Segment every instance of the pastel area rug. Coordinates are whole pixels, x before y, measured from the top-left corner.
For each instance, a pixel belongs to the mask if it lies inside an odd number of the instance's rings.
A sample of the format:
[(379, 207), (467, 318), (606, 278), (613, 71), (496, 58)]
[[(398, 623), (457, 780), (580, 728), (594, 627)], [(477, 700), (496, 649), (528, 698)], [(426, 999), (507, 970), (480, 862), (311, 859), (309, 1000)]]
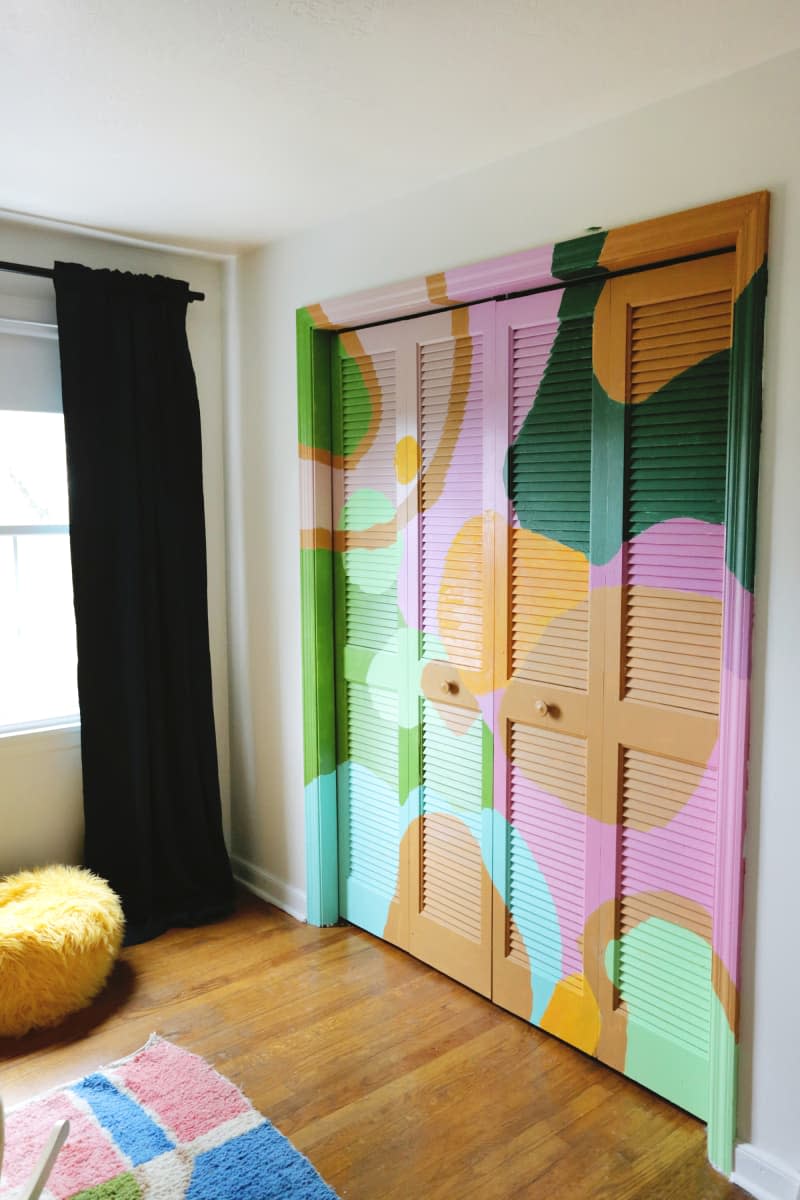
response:
[(336, 1196), (308, 1161), (249, 1102), (235, 1086), (198, 1057), (155, 1035), (139, 1051), (70, 1085), (26, 1103), (6, 1114), (6, 1146), (0, 1190), (1, 1200), (12, 1200), (28, 1177), (45, 1144), (54, 1121), (68, 1117), (71, 1129), (42, 1195), (42, 1200), (281, 1200), (336, 1200)]

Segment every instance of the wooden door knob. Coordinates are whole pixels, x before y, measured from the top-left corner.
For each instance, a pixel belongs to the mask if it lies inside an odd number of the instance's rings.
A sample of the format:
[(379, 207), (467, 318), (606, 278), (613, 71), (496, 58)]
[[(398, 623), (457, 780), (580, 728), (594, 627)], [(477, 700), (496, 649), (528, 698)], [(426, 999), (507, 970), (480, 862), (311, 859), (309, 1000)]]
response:
[(458, 693), (458, 685), (455, 681), (449, 680), (444, 680), (441, 685), (441, 690), (444, 695), (453, 695)]
[(543, 717), (547, 715), (549, 711), (549, 706), (543, 699), (537, 699), (534, 704), (535, 711), (541, 716)]

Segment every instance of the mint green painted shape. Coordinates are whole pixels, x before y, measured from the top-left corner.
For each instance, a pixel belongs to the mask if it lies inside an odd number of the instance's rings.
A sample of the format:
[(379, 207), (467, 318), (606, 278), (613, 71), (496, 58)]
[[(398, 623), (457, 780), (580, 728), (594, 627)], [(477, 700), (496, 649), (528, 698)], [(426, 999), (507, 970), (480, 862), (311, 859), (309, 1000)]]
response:
[(719, 1003), (711, 986), (712, 951), (707, 941), (693, 932), (659, 918), (649, 918), (606, 947), (605, 969), (628, 1009), (625, 1073), (703, 1120), (707, 1119), (709, 1103), (709, 1049), (712, 1003)]
[(739, 1048), (723, 1008), (715, 996), (712, 1011), (712, 1062), (717, 1064), (716, 1078), (711, 1079), (710, 1110), (708, 1128), (708, 1154), (711, 1164), (723, 1174), (730, 1175), (733, 1170), (733, 1154), (737, 1132), (736, 1111), (736, 1093), (738, 1076)]
[(342, 761), (363, 765), (396, 790), (398, 785), (398, 730), (397, 715), (398, 697), (396, 691), (387, 690), (382, 694), (381, 703), (377, 704), (378, 689), (348, 681), (346, 685), (346, 700), (348, 712), (346, 738), (342, 740)]
[[(391, 545), (374, 549), (356, 548), (345, 551), (342, 555), (344, 569), (350, 583), (369, 595), (377, 596), (395, 593), (402, 555), (402, 539), (398, 536)], [(383, 524), (394, 518), (395, 511), (389, 500), (380, 492), (365, 488), (358, 491), (349, 498), (342, 511), (341, 528), (351, 531), (363, 531), (377, 524)]]
[(390, 642), (383, 649), (373, 653), (365, 681), (373, 691), (373, 701), (380, 710), (383, 692), (390, 688), (398, 692), (397, 720), (401, 729), (410, 729), (418, 724), (418, 704), (416, 695), (411, 694), (411, 689), (401, 687), (401, 675), (410, 659), (416, 660), (419, 637), (417, 632), (405, 626), (398, 626)]
[(386, 523), (395, 517), (395, 508), (385, 494), (371, 488), (362, 488), (351, 495), (343, 507), (338, 528), (352, 532), (359, 532), (370, 529), (373, 525)]
[(492, 848), (491, 862), (487, 864), (494, 886), (503, 902), (510, 911), (526, 949), (530, 969), (533, 1001), (529, 1021), (539, 1025), (561, 975), (562, 941), (557, 911), (550, 888), (525, 839), (496, 809), (491, 812), (492, 832), (488, 841)]

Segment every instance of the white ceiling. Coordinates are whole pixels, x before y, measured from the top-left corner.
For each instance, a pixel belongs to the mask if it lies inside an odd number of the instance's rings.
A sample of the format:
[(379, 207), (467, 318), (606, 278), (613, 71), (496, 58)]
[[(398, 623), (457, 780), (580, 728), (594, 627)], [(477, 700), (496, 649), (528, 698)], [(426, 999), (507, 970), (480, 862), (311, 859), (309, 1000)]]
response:
[(3, 0), (0, 33), (0, 207), (105, 228), (223, 248), (253, 244), (363, 208), (718, 78), (800, 46), (799, 0), (227, 0)]

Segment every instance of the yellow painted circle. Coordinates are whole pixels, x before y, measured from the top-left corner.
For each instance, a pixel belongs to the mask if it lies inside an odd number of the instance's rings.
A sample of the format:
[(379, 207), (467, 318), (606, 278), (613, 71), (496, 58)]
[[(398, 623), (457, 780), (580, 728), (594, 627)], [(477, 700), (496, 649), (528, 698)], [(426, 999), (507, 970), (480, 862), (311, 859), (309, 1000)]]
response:
[(418, 472), (421, 464), (421, 454), (419, 445), (415, 438), (409, 435), (404, 437), (397, 442), (395, 454), (395, 470), (398, 481), (402, 484), (408, 484), (414, 479)]

